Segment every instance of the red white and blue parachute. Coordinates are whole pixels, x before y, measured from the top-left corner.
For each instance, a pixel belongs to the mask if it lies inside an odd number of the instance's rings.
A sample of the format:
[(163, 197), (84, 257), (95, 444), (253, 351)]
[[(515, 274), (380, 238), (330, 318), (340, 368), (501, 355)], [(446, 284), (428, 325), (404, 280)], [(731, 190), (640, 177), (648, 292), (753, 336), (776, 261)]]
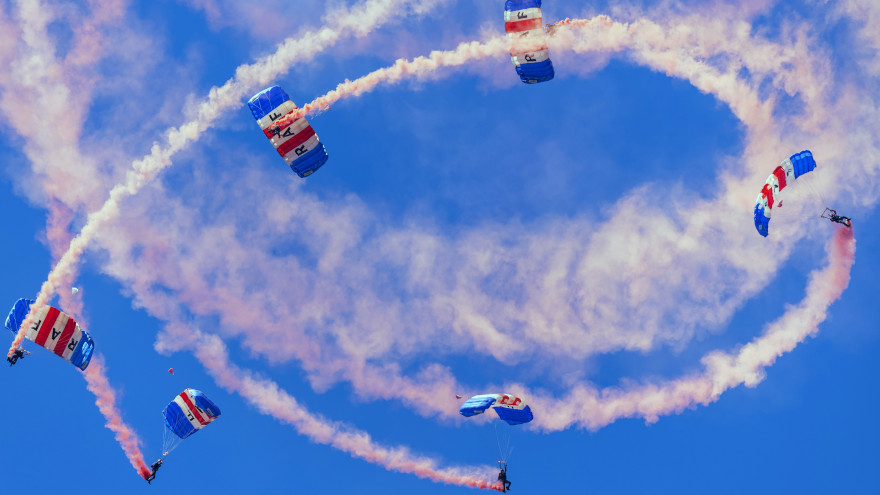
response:
[(202, 392), (198, 390), (187, 388), (173, 399), (163, 410), (166, 427), (181, 439), (185, 439), (217, 419), (221, 413), (219, 407), (214, 403)]
[(779, 201), (779, 193), (799, 177), (813, 170), (817, 166), (812, 154), (808, 149), (793, 155), (779, 165), (768, 178), (757, 199), (754, 211), (754, 217), (755, 227), (762, 236), (766, 237), (769, 232), (769, 223), (773, 206), (775, 202)]
[(181, 441), (187, 438), (217, 419), (221, 414), (220, 408), (202, 392), (198, 390), (188, 388), (179, 394), (164, 408), (163, 413), (166, 428), (163, 445), (163, 457), (176, 447)]
[[(56, 308), (49, 306), (43, 306), (34, 315), (34, 324), (27, 331), (25, 338), (49, 350), (82, 370), (87, 369), (94, 351), (94, 343), (89, 335), (73, 318)], [(22, 298), (15, 303), (5, 321), (5, 327), (16, 334), (34, 302), (35, 301)]]
[(278, 86), (272, 86), (254, 95), (248, 102), (248, 106), (261, 129), (285, 161), (299, 177), (308, 177), (328, 161), (328, 154), (323, 144), (319, 140), (315, 131), (304, 117), (293, 119), (291, 114), (298, 108), (290, 99), (287, 93)]
[(483, 413), (490, 407), (494, 409), (500, 419), (511, 425), (516, 425), (526, 423), (533, 420), (533, 415), (529, 406), (520, 398), (510, 394), (485, 394), (483, 395), (477, 395), (467, 399), (460, 409), (460, 414), (466, 417), (471, 417)]
[(541, 9), (542, 0), (506, 0), (505, 5), (505, 31), (509, 38), (511, 59), (523, 83), (531, 84), (549, 81), (554, 78), (555, 73), (549, 57), (549, 50), (546, 40)]

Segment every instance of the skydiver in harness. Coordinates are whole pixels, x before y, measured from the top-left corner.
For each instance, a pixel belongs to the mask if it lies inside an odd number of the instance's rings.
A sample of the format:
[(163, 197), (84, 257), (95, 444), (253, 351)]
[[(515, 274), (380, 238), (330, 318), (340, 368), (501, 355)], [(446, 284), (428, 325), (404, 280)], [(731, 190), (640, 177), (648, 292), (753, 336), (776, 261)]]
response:
[(502, 492), (506, 493), (510, 488), (511, 482), (507, 478), (507, 472), (506, 474), (507, 465), (505, 462), (499, 461), (502, 466), (500, 471), (498, 475), (498, 481), (500, 481), (502, 486)]
[(156, 478), (156, 473), (161, 466), (163, 462), (164, 459), (160, 458), (150, 466), (152, 471), (151, 475), (147, 478), (148, 484), (151, 484), (151, 481)]
[(24, 359), (25, 355), (29, 355), (30, 353), (20, 348), (19, 348), (14, 351), (12, 356), (7, 358), (7, 360), (10, 364), (12, 366), (17, 363), (18, 359)]
[(833, 222), (838, 223), (850, 228), (852, 227), (850, 218), (843, 216), (837, 214), (836, 210), (828, 208), (826, 208), (821, 217), (829, 219)]

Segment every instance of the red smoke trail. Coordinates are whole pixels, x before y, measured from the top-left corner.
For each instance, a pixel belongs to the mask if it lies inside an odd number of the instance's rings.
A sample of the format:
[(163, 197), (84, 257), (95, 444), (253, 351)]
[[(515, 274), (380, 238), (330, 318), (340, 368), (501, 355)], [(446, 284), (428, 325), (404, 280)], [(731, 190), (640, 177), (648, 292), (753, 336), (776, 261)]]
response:
[(830, 276), (831, 282), (829, 289), (833, 291), (831, 296), (835, 299), (839, 298), (843, 290), (848, 286), (850, 279), (850, 268), (854, 262), (855, 246), (855, 242), (853, 228), (835, 225), (835, 231), (832, 243), (831, 254), (833, 259), (832, 263), (838, 266)]
[(262, 412), (292, 426), (298, 432), (315, 442), (328, 445), (391, 471), (413, 474), (419, 477), (437, 482), (468, 487), (501, 491), (500, 483), (487, 481), (486, 477), (493, 475), (492, 468), (438, 468), (434, 459), (414, 455), (406, 447), (389, 447), (376, 444), (366, 432), (359, 431), (341, 423), (329, 421), (308, 411), (274, 382), (253, 376), (248, 372), (240, 369), (230, 363), (225, 345), (219, 337), (209, 335), (197, 334), (194, 343), (194, 354), (221, 386), (240, 395)]
[[(124, 423), (120, 412), (117, 408), (115, 392), (106, 375), (104, 360), (100, 356), (96, 356), (83, 374), (87, 382), (87, 389), (96, 396), (96, 404), (106, 420), (105, 426), (115, 433), (115, 438), (120, 445), (132, 465), (142, 477), (146, 478), (151, 474), (151, 470), (147, 467), (140, 449), (140, 440), (134, 430)], [(84, 325), (83, 315), (83, 301), (81, 297), (75, 296), (68, 292), (60, 293), (61, 306), (70, 314), (75, 315), (78, 322)]]
[(120, 444), (131, 464), (144, 479), (151, 475), (151, 471), (146, 464), (140, 449), (140, 440), (135, 432), (127, 425), (123, 421), (120, 413), (116, 406), (116, 393), (110, 385), (105, 373), (103, 360), (97, 355), (83, 374), (88, 384), (87, 388), (97, 397), (96, 404), (106, 419), (106, 427), (114, 432), (116, 439)]

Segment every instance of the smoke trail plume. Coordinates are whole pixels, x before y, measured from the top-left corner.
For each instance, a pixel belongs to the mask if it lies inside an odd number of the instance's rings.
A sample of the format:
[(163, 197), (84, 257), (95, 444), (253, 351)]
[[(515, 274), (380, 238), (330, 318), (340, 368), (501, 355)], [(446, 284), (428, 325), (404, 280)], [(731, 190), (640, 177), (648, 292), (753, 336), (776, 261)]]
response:
[(439, 468), (435, 460), (425, 457), (416, 456), (404, 447), (389, 447), (377, 445), (366, 432), (359, 431), (340, 423), (329, 421), (308, 411), (274, 382), (259, 378), (229, 363), (226, 347), (219, 337), (199, 334), (193, 353), (221, 386), (240, 395), (261, 412), (289, 425), (316, 443), (325, 444), (371, 463), (381, 466), (387, 470), (410, 474), (439, 483), (484, 489), (501, 490), (499, 483), (486, 481), (494, 474), (492, 468)]
[[(572, 51), (576, 53), (611, 53), (632, 50), (634, 57), (649, 67), (688, 80), (701, 90), (712, 94), (731, 105), (731, 109), (745, 122), (764, 128), (770, 127), (770, 106), (760, 102), (755, 93), (749, 91), (730, 74), (719, 73), (706, 64), (695, 60), (694, 56), (712, 49), (700, 46), (699, 41), (720, 52), (735, 52), (737, 42), (753, 41), (739, 38), (721, 41), (743, 32), (729, 32), (719, 25), (713, 30), (689, 30), (690, 39), (677, 33), (674, 37), (667, 33), (668, 29), (652, 21), (641, 19), (632, 23), (615, 22), (606, 15), (599, 15), (589, 19), (567, 19), (553, 25), (551, 39), (551, 51)], [(288, 117), (292, 120), (321, 111), (342, 99), (361, 96), (383, 85), (395, 84), (407, 79), (420, 80), (436, 74), (438, 69), (463, 66), (477, 60), (504, 55), (508, 52), (508, 39), (497, 36), (484, 41), (463, 42), (451, 50), (432, 52), (428, 55), (410, 59), (400, 59), (390, 66), (376, 70), (355, 80), (346, 80), (331, 91), (304, 105)], [(775, 51), (768, 43), (760, 46), (763, 57)], [(694, 54), (682, 54), (679, 49), (683, 45), (688, 45)], [(787, 78), (783, 78), (790, 87), (795, 87)]]
[(713, 403), (727, 390), (740, 385), (754, 387), (764, 379), (766, 368), (774, 364), (777, 358), (794, 349), (797, 345), (818, 332), (819, 326), (826, 318), (830, 305), (838, 299), (849, 284), (850, 272), (855, 260), (855, 242), (852, 229), (836, 225), (833, 236), (826, 246), (828, 256), (827, 265), (811, 274), (804, 299), (768, 326), (764, 334), (734, 352), (715, 351), (705, 355), (701, 361), (705, 369), (703, 373), (658, 385), (649, 385), (623, 390), (612, 388), (600, 390), (584, 386), (575, 388), (566, 398), (554, 399), (537, 392), (530, 393), (531, 401), (536, 410), (543, 411), (532, 424), (546, 431), (561, 430), (575, 425), (594, 430), (625, 417), (641, 417), (650, 422), (656, 422), (660, 416), (680, 412), (686, 408)]
[(97, 397), (96, 404), (106, 419), (105, 426), (113, 432), (116, 439), (119, 443), (130, 463), (145, 480), (151, 473), (140, 450), (140, 440), (136, 433), (122, 420), (122, 416), (116, 405), (116, 395), (106, 376), (104, 361), (100, 356), (96, 356), (83, 374), (87, 382), (87, 388)]
[(200, 104), (196, 110), (197, 118), (167, 132), (165, 145), (154, 144), (149, 155), (133, 163), (124, 183), (114, 186), (110, 191), (108, 200), (96, 211), (88, 215), (87, 222), (53, 268), (42, 285), (29, 314), (24, 320), (7, 353), (8, 358), (22, 342), (27, 329), (33, 322), (33, 313), (46, 304), (57, 288), (74, 279), (77, 262), (102, 226), (118, 216), (120, 203), (125, 198), (136, 194), (163, 170), (171, 165), (171, 157), (190, 143), (195, 141), (227, 110), (240, 105), (242, 98), (250, 94), (255, 87), (266, 84), (279, 74), (286, 72), (294, 62), (301, 63), (314, 57), (337, 42), (348, 32), (362, 37), (396, 16), (406, 14), (409, 7), (416, 13), (422, 13), (430, 3), (416, 0), (365, 1), (347, 12), (339, 11), (333, 13), (331, 26), (305, 33), (300, 37), (286, 39), (273, 54), (264, 57), (254, 63), (237, 68), (234, 77), (218, 88), (211, 88), (207, 101)]

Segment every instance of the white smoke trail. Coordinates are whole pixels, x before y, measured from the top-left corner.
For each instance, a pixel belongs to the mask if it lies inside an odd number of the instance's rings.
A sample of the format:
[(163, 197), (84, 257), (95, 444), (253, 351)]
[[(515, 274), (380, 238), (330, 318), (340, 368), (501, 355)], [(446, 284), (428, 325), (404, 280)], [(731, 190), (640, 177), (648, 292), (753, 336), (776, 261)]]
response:
[(765, 378), (765, 370), (784, 354), (791, 351), (799, 344), (819, 331), (819, 325), (825, 321), (830, 305), (838, 299), (849, 284), (850, 272), (855, 260), (855, 242), (852, 229), (838, 226), (826, 247), (828, 258), (825, 267), (811, 274), (804, 299), (768, 326), (764, 334), (733, 352), (714, 351), (704, 356), (701, 361), (705, 369), (702, 373), (659, 384), (638, 386), (627, 389), (610, 388), (600, 390), (585, 386), (577, 386), (562, 398), (552, 398), (539, 392), (531, 392), (527, 394), (535, 410), (541, 411), (532, 424), (545, 431), (554, 431), (576, 426), (595, 430), (624, 417), (641, 417), (650, 422), (656, 422), (661, 415), (676, 413), (697, 405), (706, 405), (717, 400), (725, 391), (740, 385), (755, 387)]
[[(493, 467), (439, 468), (436, 460), (412, 454), (406, 447), (387, 447), (376, 444), (368, 434), (337, 422), (332, 422), (311, 413), (272, 381), (257, 377), (229, 363), (228, 354), (224, 343), (216, 336), (205, 335), (200, 332), (193, 336), (193, 353), (222, 387), (241, 396), (263, 413), (291, 426), (316, 443), (325, 444), (388, 470), (410, 474), (439, 483), (501, 491), (498, 482), (488, 481), (494, 476)], [(191, 336), (194, 331), (188, 330)]]

